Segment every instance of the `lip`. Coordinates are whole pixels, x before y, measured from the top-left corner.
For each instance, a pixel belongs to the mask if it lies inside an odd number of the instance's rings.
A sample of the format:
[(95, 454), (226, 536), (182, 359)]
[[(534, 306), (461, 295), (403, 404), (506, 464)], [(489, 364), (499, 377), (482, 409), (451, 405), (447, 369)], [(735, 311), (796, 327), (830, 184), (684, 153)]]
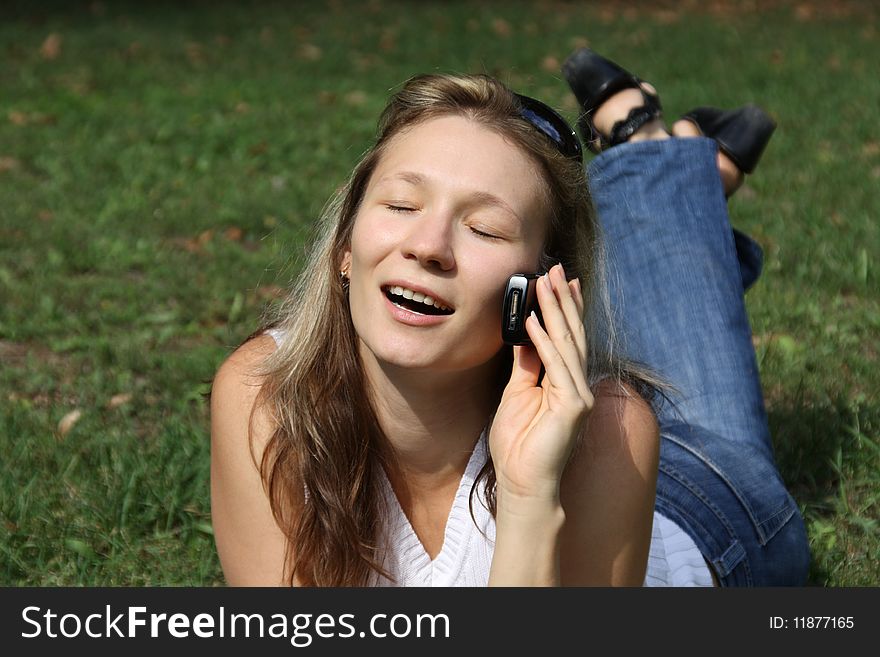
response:
[(405, 325), (420, 327), (434, 326), (442, 323), (449, 319), (450, 315), (425, 315), (413, 312), (396, 305), (389, 300), (383, 293), (382, 297), (387, 309), (394, 320)]
[(390, 287), (399, 286), (430, 296), (443, 305), (453, 308), (449, 302), (437, 296), (427, 288), (401, 280), (395, 280), (382, 284), (379, 290), (388, 312), (395, 321), (405, 325), (417, 327), (428, 327), (441, 324), (451, 317), (452, 313), (445, 315), (430, 315), (417, 313), (396, 305), (387, 297), (385, 290)]
[(386, 289), (390, 287), (398, 286), (412, 290), (414, 292), (418, 292), (430, 297), (436, 302), (451, 309), (454, 314), (455, 306), (447, 300), (428, 288), (400, 279), (396, 280), (388, 281), (380, 285), (380, 289), (384, 295)]

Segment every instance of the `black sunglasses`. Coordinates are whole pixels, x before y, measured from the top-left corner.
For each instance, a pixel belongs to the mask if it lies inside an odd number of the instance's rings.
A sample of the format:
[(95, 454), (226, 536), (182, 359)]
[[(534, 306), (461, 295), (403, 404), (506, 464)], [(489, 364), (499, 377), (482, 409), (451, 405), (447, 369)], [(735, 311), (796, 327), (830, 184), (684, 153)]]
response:
[(544, 103), (533, 98), (516, 93), (514, 93), (520, 104), (520, 116), (527, 121), (554, 143), (557, 148), (562, 154), (579, 162), (583, 161), (582, 147), (576, 133), (559, 113)]

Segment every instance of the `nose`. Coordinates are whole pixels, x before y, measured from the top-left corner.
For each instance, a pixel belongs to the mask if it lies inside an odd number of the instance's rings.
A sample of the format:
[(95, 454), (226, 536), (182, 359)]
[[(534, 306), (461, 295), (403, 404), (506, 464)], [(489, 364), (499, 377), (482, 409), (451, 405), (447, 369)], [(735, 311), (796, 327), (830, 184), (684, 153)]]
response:
[(442, 213), (437, 212), (422, 217), (419, 221), (413, 222), (401, 245), (401, 249), (405, 258), (416, 260), (425, 268), (437, 268), (443, 271), (450, 271), (455, 265), (455, 261), (452, 242), (454, 224), (452, 218)]

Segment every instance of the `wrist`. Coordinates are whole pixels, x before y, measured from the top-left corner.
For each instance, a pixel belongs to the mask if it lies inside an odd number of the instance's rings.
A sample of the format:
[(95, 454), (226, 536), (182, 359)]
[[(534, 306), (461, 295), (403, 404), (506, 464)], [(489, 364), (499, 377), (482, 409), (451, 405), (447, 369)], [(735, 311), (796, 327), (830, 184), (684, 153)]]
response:
[(522, 486), (511, 485), (503, 480), (499, 480), (496, 486), (496, 503), (499, 511), (503, 508), (513, 511), (534, 509), (538, 511), (545, 511), (551, 508), (561, 507), (559, 480), (549, 480), (538, 485)]
[(496, 515), (496, 539), (489, 581), (489, 586), (558, 586), (560, 582), (560, 540), (566, 516), (560, 504), (541, 500), (528, 500), (516, 505), (509, 497), (503, 506), (499, 500)]
[(535, 529), (540, 528), (544, 531), (560, 530), (565, 523), (565, 514), (558, 493), (541, 496), (522, 496), (498, 491), (496, 498), (496, 526), (509, 525)]

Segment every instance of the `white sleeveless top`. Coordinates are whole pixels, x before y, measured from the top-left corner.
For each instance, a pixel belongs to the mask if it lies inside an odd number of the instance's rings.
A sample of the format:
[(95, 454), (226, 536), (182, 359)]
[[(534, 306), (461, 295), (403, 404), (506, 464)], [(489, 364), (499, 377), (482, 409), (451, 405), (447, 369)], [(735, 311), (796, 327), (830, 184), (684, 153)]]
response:
[[(488, 581), (495, 540), (495, 521), (489, 512), (482, 487), (474, 493), (472, 509), (470, 503), (472, 485), (486, 460), (487, 446), (484, 434), (477, 442), (468, 462), (457, 491), (447, 520), (442, 548), (432, 561), (403, 511), (387, 477), (382, 476), (382, 487), (388, 513), (383, 565), (395, 581), (376, 575), (371, 583), (375, 586), (460, 586), (485, 587)], [(653, 587), (713, 586), (709, 569), (695, 543), (677, 524), (655, 511), (653, 518), (652, 535), (644, 586)], [(279, 343), (281, 332), (276, 329), (267, 332)]]
[[(372, 583), (376, 586), (456, 586), (485, 587), (488, 582), (495, 542), (495, 522), (490, 513), (481, 487), (475, 492), (471, 517), (470, 501), (472, 485), (486, 459), (486, 440), (481, 436), (471, 456), (455, 496), (445, 530), (444, 542), (439, 553), (431, 560), (403, 511), (387, 479), (383, 476), (383, 491), (389, 511), (384, 566), (394, 578), (395, 582), (376, 575)], [(675, 523), (655, 511), (647, 570), (644, 586), (712, 586), (711, 576), (703, 557), (690, 537)]]

